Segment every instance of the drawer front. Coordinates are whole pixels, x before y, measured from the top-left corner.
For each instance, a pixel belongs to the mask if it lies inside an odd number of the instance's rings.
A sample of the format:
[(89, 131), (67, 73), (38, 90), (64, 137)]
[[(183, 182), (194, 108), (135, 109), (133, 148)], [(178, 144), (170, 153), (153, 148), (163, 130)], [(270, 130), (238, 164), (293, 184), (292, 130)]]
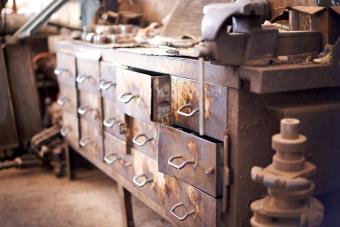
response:
[(100, 160), (103, 160), (103, 144), (101, 131), (99, 127), (81, 118), (80, 123), (80, 133), (79, 146), (81, 151), (86, 153)]
[(75, 86), (76, 68), (76, 61), (74, 56), (67, 54), (62, 53), (58, 53), (56, 54), (57, 62), (57, 66), (55, 70), (55, 75), (56, 73), (59, 82), (63, 84), (67, 84), (71, 86)]
[(131, 130), (132, 146), (136, 149), (152, 159), (157, 160), (158, 152), (158, 139), (159, 123), (153, 122), (146, 122), (140, 121), (136, 119), (130, 118), (131, 123), (130, 121), (129, 125), (131, 128)]
[(104, 131), (116, 136), (120, 139), (126, 141), (126, 137), (127, 129), (126, 130), (127, 125), (125, 121), (125, 115), (117, 108), (117, 104), (112, 102), (112, 101), (105, 99), (103, 99), (103, 122)]
[(181, 130), (162, 125), (160, 126), (159, 143), (159, 156), (158, 154), (159, 171), (175, 177), (188, 183), (196, 187), (214, 197), (222, 195), (223, 179), (222, 173), (223, 167), (223, 143), (215, 143), (199, 137), (190, 133), (185, 132)]
[[(197, 81), (171, 76), (171, 91), (172, 89), (171, 98), (171, 119), (172, 123), (197, 132), (199, 131), (199, 85)], [(204, 117), (205, 135), (223, 141), (223, 133), (227, 126), (227, 87), (210, 84), (205, 84), (205, 110)]]
[(58, 105), (62, 107), (63, 110), (73, 114), (76, 115), (77, 115), (77, 92), (75, 88), (76, 87), (71, 87), (67, 85), (61, 84), (60, 85), (60, 92), (59, 97), (57, 101)]
[(193, 227), (211, 227), (220, 226), (217, 222), (218, 211), (220, 206), (220, 201), (215, 199), (195, 188), (173, 177), (167, 176), (165, 174), (166, 191), (165, 204), (165, 208), (168, 212), (170, 217), (180, 226)]
[(100, 105), (100, 97), (96, 94), (88, 92), (83, 91), (79, 91), (79, 105), (77, 111), (78, 112), (78, 116), (91, 122), (99, 125), (100, 123), (101, 110)]
[(170, 105), (170, 83), (169, 76), (153, 76), (129, 70), (121, 69), (117, 69), (117, 97), (120, 109), (130, 116), (131, 116), (142, 121), (160, 121), (169, 115)]
[(68, 142), (74, 145), (77, 145), (79, 140), (79, 134), (78, 119), (76, 115), (75, 114), (71, 114), (65, 111), (63, 113), (63, 126), (60, 133), (61, 133), (62, 136), (65, 137)]
[(80, 90), (90, 91), (96, 93), (98, 92), (100, 81), (100, 77), (99, 60), (82, 58), (77, 58), (77, 72), (76, 81), (77, 85)]
[(133, 158), (134, 177), (131, 179), (134, 186), (136, 187), (144, 194), (154, 201), (164, 207), (165, 189), (165, 179), (163, 174), (158, 171), (157, 165), (157, 161), (153, 160), (142, 153), (133, 148), (132, 147), (131, 151)]
[(119, 173), (126, 178), (131, 179), (133, 176), (133, 165), (132, 156), (127, 154), (126, 143), (126, 142), (106, 132), (104, 132), (104, 163), (112, 167), (113, 170)]
[(101, 77), (99, 87), (101, 91), (102, 97), (103, 97), (112, 101), (116, 102), (117, 100), (117, 93), (116, 89), (117, 81), (117, 67), (110, 63), (105, 62), (101, 62), (100, 67), (101, 73)]

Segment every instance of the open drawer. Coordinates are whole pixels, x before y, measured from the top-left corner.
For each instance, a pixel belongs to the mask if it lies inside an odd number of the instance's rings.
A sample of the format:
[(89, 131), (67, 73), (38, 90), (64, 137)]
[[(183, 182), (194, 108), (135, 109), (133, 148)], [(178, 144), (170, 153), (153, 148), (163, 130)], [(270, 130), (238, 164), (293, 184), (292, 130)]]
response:
[[(199, 133), (199, 85), (198, 81), (177, 77), (171, 75), (171, 123), (194, 131)], [(228, 88), (223, 86), (206, 83), (204, 87), (205, 91), (205, 108), (204, 119), (205, 135), (219, 140), (223, 141), (224, 132), (227, 127), (227, 92)]]
[(154, 121), (161, 122), (168, 117), (170, 109), (170, 77), (167, 75), (152, 75), (149, 73), (143, 73), (125, 69), (117, 69), (117, 99), (119, 104), (119, 108), (128, 115), (145, 122)]
[(182, 130), (162, 125), (160, 127), (159, 139), (158, 158), (159, 171), (184, 181), (196, 187), (214, 197), (222, 196), (223, 182), (223, 144), (216, 141), (211, 141), (197, 136), (192, 133), (188, 133)]

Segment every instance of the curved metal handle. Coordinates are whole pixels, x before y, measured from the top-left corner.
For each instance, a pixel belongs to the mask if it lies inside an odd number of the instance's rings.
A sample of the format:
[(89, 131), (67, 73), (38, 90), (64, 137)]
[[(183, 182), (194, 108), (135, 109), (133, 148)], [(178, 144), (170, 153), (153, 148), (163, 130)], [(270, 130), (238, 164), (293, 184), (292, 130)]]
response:
[(109, 119), (104, 119), (103, 124), (103, 125), (108, 128), (112, 128), (114, 124), (118, 123), (117, 122), (115, 118), (107, 118)]
[[(170, 166), (179, 170), (183, 168), (188, 164), (193, 164), (196, 162), (193, 160), (189, 160), (189, 161), (184, 159), (182, 155), (174, 155), (170, 157), (169, 157), (168, 161), (168, 165), (170, 165)], [(176, 159), (183, 159), (184, 161), (180, 164), (178, 164), (178, 165), (172, 162), (172, 161)]]
[(195, 211), (194, 210), (190, 211), (182, 216), (178, 216), (175, 212), (175, 211), (178, 207), (183, 206), (183, 205), (182, 201), (181, 203), (178, 203), (173, 206), (170, 211), (171, 215), (172, 215), (177, 219), (180, 221), (183, 221), (191, 215), (195, 214)]
[(63, 74), (64, 72), (68, 72), (68, 70), (60, 67), (56, 68), (54, 71), (55, 75), (59, 76)]
[(93, 143), (95, 142), (93, 141), (89, 138), (83, 138), (79, 141), (79, 145), (84, 148)]
[(77, 111), (80, 115), (84, 116), (86, 114), (90, 111), (90, 108), (86, 106), (84, 107), (79, 107)]
[(105, 163), (109, 164), (109, 165), (120, 159), (122, 159), (116, 154), (112, 153), (107, 155), (104, 157), (104, 159)]
[(126, 92), (128, 93), (123, 93), (119, 96), (119, 100), (121, 103), (125, 103), (125, 104), (129, 103), (132, 99), (137, 98), (140, 96), (138, 95), (132, 95), (131, 92)]
[[(148, 138), (145, 134), (141, 134), (136, 136), (132, 139), (132, 142), (138, 146), (142, 146), (141, 147), (145, 145), (147, 143), (153, 140), (153, 138)], [(144, 138), (144, 140), (140, 141), (137, 140), (140, 138)]]
[(60, 130), (60, 134), (64, 137), (66, 137), (69, 132), (73, 130), (72, 129), (70, 126), (66, 126), (64, 127)]
[[(136, 186), (141, 187), (143, 187), (145, 184), (150, 183), (154, 180), (152, 179), (148, 179), (146, 175), (144, 174), (139, 174), (141, 175), (137, 175), (133, 177), (133, 182)], [(144, 180), (142, 181), (138, 181), (139, 179), (140, 178), (144, 178)]]
[(60, 106), (64, 106), (66, 103), (71, 101), (70, 98), (69, 98), (65, 96), (61, 96), (63, 97), (59, 97), (57, 101), (57, 104)]
[(191, 117), (196, 114), (199, 110), (198, 108), (195, 109), (188, 113), (184, 112), (183, 113), (183, 109), (190, 107), (191, 107), (191, 104), (186, 104), (182, 105), (182, 106), (178, 108), (177, 113), (178, 114), (185, 117)]
[(76, 82), (80, 84), (84, 83), (87, 79), (91, 79), (92, 77), (88, 75), (82, 74), (78, 75), (77, 74), (76, 81)]
[(99, 88), (102, 90), (106, 90), (115, 85), (113, 82), (109, 81), (101, 80), (100, 83)]

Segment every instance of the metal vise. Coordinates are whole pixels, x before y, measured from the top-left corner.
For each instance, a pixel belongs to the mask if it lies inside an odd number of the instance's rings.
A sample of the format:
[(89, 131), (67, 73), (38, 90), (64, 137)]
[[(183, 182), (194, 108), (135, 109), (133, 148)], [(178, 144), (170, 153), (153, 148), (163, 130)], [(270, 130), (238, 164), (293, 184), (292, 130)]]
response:
[(198, 55), (209, 57), (218, 64), (231, 65), (264, 65), (269, 64), (270, 60), (279, 56), (315, 52), (320, 52), (322, 49), (321, 45), (322, 41), (320, 32), (285, 32), (281, 33), (275, 28), (266, 28), (261, 25), (265, 20), (270, 18), (270, 7), (267, 0), (239, 0), (234, 3), (218, 3), (205, 6), (203, 11), (204, 15), (202, 22), (202, 34), (203, 42), (198, 47)]

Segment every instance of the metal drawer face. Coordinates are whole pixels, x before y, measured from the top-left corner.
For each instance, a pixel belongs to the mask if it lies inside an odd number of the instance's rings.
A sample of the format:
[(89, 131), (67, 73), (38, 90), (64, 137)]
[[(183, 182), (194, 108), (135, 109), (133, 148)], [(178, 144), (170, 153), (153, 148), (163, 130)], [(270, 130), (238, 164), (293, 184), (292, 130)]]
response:
[(110, 166), (116, 171), (118, 172), (125, 177), (129, 179), (133, 177), (133, 163), (131, 155), (127, 154), (126, 146), (126, 142), (125, 142), (114, 136), (106, 132), (104, 132), (104, 163), (105, 163)]
[(63, 84), (67, 84), (70, 86), (75, 86), (76, 68), (76, 61), (74, 56), (62, 53), (58, 53), (56, 54), (57, 62), (57, 66), (55, 70), (55, 75), (56, 73), (59, 82)]
[[(199, 85), (197, 81), (171, 76), (171, 119), (172, 123), (197, 132), (199, 131)], [(205, 125), (205, 135), (223, 141), (223, 133), (227, 126), (227, 87), (210, 84), (205, 84), (205, 112), (204, 116), (205, 120), (204, 127)]]
[(222, 195), (223, 179), (222, 173), (223, 169), (223, 143), (215, 143), (181, 130), (162, 125), (160, 126), (159, 143), (159, 152), (158, 157), (159, 171), (175, 177), (188, 183), (196, 187), (214, 197)]
[(151, 159), (142, 153), (133, 148), (132, 147), (131, 151), (133, 158), (134, 177), (131, 180), (135, 187), (139, 188), (141, 192), (160, 205), (164, 206), (165, 190), (165, 179), (163, 174), (158, 171), (157, 165), (157, 161)]
[(147, 122), (139, 121), (136, 119), (132, 119), (131, 117), (129, 125), (131, 129), (132, 146), (136, 149), (152, 159), (157, 160), (158, 152), (158, 139), (159, 123), (153, 122)]
[(78, 116), (82, 118), (97, 124), (99, 125), (100, 123), (101, 110), (100, 107), (100, 100), (99, 95), (88, 92), (83, 91), (79, 91), (79, 105), (77, 111), (78, 112)]
[(104, 131), (116, 136), (120, 139), (126, 141), (126, 130), (127, 125), (125, 121), (125, 115), (117, 108), (117, 104), (112, 102), (112, 101), (105, 99), (103, 99), (103, 114), (104, 112), (103, 118), (103, 122)]
[(77, 58), (77, 71), (76, 81), (77, 85), (80, 90), (90, 91), (96, 93), (98, 92), (100, 81), (100, 77), (99, 60), (82, 58)]
[(103, 160), (103, 145), (101, 131), (99, 127), (90, 123), (83, 119), (81, 119), (80, 122), (80, 133), (79, 146), (81, 150), (82, 151), (87, 153), (96, 158), (100, 160)]
[(101, 62), (100, 67), (101, 73), (101, 77), (99, 87), (101, 91), (102, 96), (106, 99), (108, 99), (115, 102), (117, 99), (116, 84), (117, 86), (117, 67), (110, 63), (105, 62)]
[(75, 88), (76, 87), (71, 87), (67, 85), (61, 84), (60, 85), (60, 92), (59, 97), (57, 101), (58, 105), (62, 107), (63, 110), (73, 114), (76, 115), (77, 115), (77, 92)]
[(170, 109), (170, 77), (165, 75), (163, 76), (153, 76), (129, 70), (121, 69), (117, 69), (117, 97), (120, 109), (128, 115), (140, 120), (149, 122), (151, 120), (160, 122), (168, 117)]
[(173, 177), (167, 176), (165, 174), (165, 180), (166, 186), (165, 209), (169, 211), (169, 216), (181, 226), (192, 227), (211, 227), (220, 226), (216, 222), (217, 216), (218, 218), (217, 209), (219, 206), (219, 200), (215, 199), (195, 188)]
[(74, 145), (77, 145), (79, 140), (79, 134), (78, 119), (76, 115), (75, 114), (71, 114), (65, 111), (63, 113), (63, 126), (60, 132), (63, 137), (65, 137), (68, 142)]

